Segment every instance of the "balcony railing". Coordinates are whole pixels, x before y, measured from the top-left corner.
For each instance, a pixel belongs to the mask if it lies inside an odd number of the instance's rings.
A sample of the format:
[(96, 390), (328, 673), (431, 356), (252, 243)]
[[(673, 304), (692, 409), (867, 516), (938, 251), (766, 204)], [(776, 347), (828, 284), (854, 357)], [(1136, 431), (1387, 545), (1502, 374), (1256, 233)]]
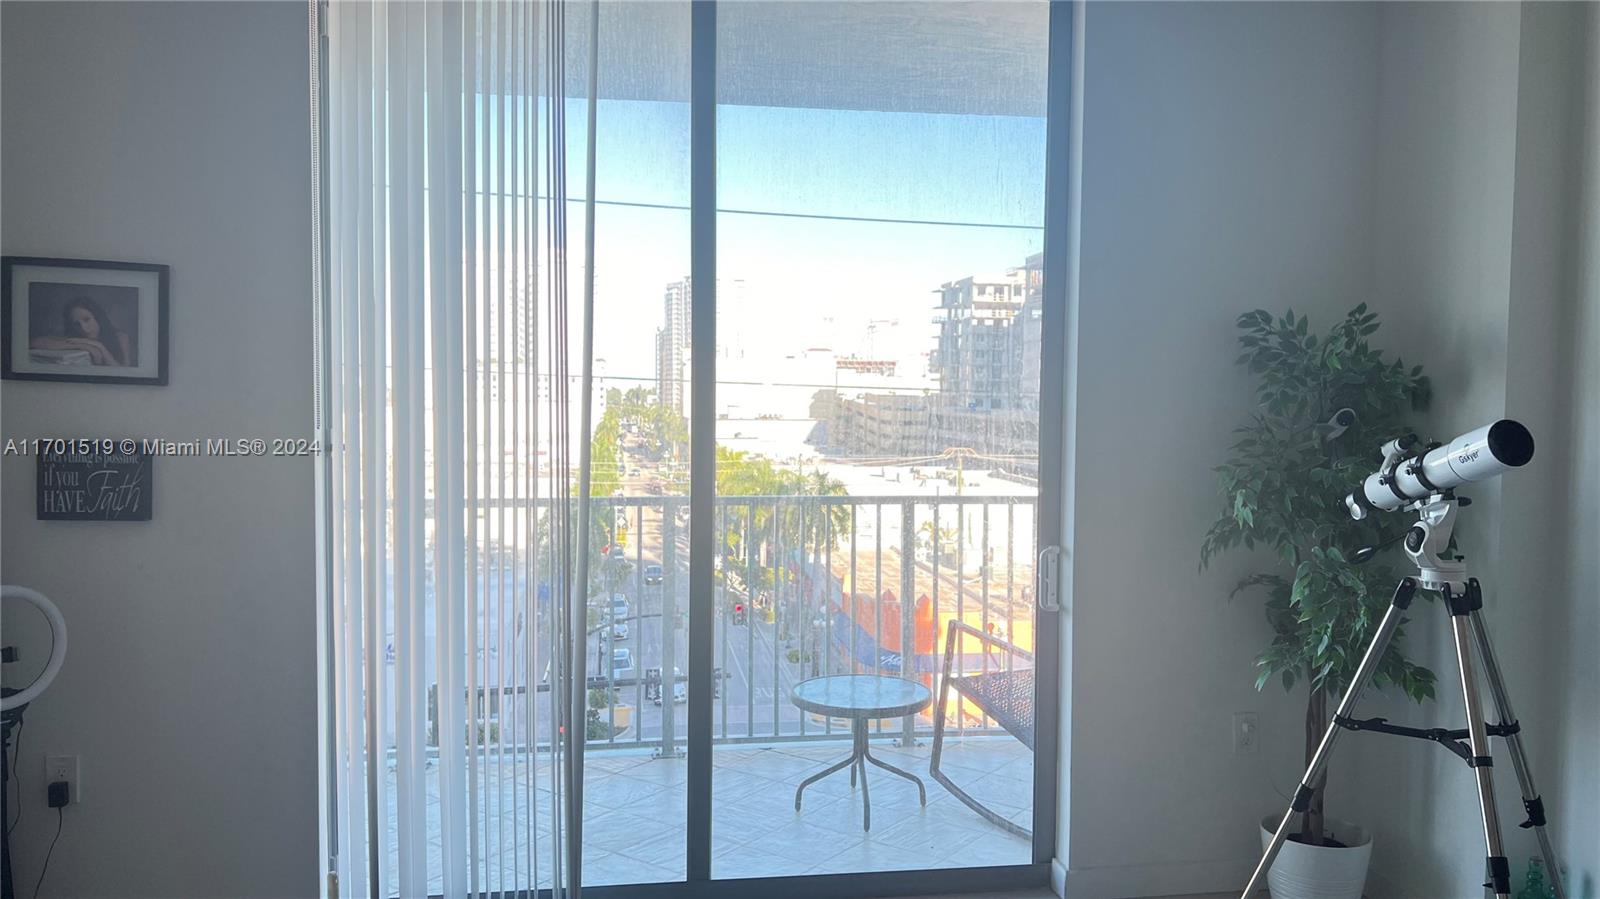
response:
[[(790, 689), (808, 676), (873, 672), (919, 680), (937, 696), (948, 621), (957, 620), (1024, 650), (1032, 650), (1035, 499), (1028, 496), (806, 496), (719, 496), (713, 507), (717, 551), (712, 622), (692, 625), (715, 627), (713, 741), (722, 744), (847, 739), (849, 723), (804, 713), (790, 703)], [(680, 496), (633, 496), (596, 499), (593, 513), (612, 545), (600, 548), (590, 583), (587, 685), (590, 691), (589, 747), (647, 747), (670, 754), (686, 743), (689, 500)], [(474, 742), (499, 743), (500, 709), (533, 690), (536, 720), (548, 716), (548, 666), (535, 659), (515, 673), (481, 680), (473, 717), (487, 734)], [(1032, 659), (1016, 653), (985, 652), (976, 639), (958, 646), (952, 660), (955, 676), (1032, 666)], [(872, 733), (908, 744), (933, 729), (933, 708), (914, 715), (872, 723)], [(955, 697), (943, 712), (948, 733), (999, 733), (993, 722)], [(531, 601), (536, 628), (546, 626), (551, 607), (548, 585), (519, 591)], [(498, 570), (493, 557), (485, 561), (489, 583), (518, 575)], [(524, 726), (539, 750), (549, 728)], [(549, 513), (548, 501), (541, 501), (540, 520)]]

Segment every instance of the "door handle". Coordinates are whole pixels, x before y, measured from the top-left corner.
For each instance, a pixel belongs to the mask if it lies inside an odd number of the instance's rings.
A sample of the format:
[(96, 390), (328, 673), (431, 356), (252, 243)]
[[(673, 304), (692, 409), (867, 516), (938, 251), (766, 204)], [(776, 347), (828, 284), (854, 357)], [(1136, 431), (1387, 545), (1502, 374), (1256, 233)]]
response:
[(1041, 611), (1060, 612), (1060, 591), (1062, 546), (1052, 545), (1041, 549), (1038, 559), (1036, 600)]

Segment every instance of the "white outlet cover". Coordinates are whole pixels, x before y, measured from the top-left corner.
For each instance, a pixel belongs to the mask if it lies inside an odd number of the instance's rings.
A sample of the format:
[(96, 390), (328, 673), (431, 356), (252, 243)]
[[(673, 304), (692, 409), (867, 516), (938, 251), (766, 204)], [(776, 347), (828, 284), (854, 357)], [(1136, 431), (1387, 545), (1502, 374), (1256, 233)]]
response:
[(1259, 725), (1257, 713), (1251, 712), (1238, 712), (1233, 715), (1233, 749), (1234, 755), (1252, 755), (1258, 753), (1259, 743)]
[(47, 756), (45, 762), (45, 785), (47, 790), (50, 783), (61, 780), (69, 783), (69, 805), (81, 802), (82, 787), (79, 772), (79, 758), (75, 756)]

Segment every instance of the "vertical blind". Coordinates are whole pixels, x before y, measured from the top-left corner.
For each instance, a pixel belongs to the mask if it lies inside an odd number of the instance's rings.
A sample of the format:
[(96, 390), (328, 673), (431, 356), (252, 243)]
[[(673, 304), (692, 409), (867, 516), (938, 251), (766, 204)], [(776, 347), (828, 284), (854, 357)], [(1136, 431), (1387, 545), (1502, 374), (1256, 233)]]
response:
[(336, 1), (311, 7), (323, 30), (322, 206), (326, 239), (320, 404), (329, 452), (323, 477), (332, 751), (327, 781), (335, 826), (328, 848), (340, 895), (420, 897), (514, 892), (566, 884), (574, 878), (572, 728), (562, 728), (582, 687), (582, 641), (565, 638), (584, 613), (563, 588), (584, 531), (567, 523), (587, 485), (572, 479), (567, 392), (577, 378), (568, 357), (569, 330), (583, 323), (567, 316), (564, 3), (508, 0)]

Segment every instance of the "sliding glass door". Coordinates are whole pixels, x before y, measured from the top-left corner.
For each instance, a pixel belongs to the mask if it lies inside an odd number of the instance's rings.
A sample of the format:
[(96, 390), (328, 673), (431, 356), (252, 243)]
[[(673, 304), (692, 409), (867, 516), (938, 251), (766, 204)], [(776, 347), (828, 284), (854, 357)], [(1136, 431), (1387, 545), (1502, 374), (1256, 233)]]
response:
[[(1038, 768), (1037, 672), (1055, 670), (1040, 654), (1035, 576), (1041, 520), (1041, 418), (1043, 352), (1048, 4), (804, 3), (603, 6), (596, 157), (595, 556), (602, 583), (590, 584), (583, 848), (585, 885), (680, 883), (693, 892), (716, 882), (829, 874), (1007, 868), (1019, 883), (1040, 878), (1034, 839)], [(912, 693), (911, 714), (808, 708), (798, 686), (848, 675)], [(691, 61), (714, 61), (714, 130), (703, 144), (704, 83), (692, 91)], [(704, 147), (715, 155), (715, 181), (695, 180), (690, 161)], [(808, 777), (859, 753), (860, 760), (805, 786)], [(714, 231), (695, 230), (695, 214), (709, 212)], [(646, 59), (662, 77), (642, 78)]]
[[(722, 696), (713, 714), (712, 875), (731, 878), (1018, 865), (1032, 863), (1036, 651), (1033, 585), (1037, 542), (1048, 5), (1040, 2), (968, 3), (721, 3), (717, 17), (716, 601), (711, 622)], [(916, 707), (907, 715), (886, 710), (902, 700)]]
[[(588, 886), (684, 881), (686, 874), (688, 788), (684, 747), (688, 736), (687, 687), (689, 477), (687, 348), (689, 335), (689, 102), (690, 6), (687, 2), (603, 3), (600, 8), (595, 147), (593, 430), (593, 576), (589, 588), (582, 812), (582, 882)], [(569, 208), (575, 219), (582, 215), (584, 142), (580, 131), (569, 142)], [(568, 13), (583, 11), (568, 40), (583, 56), (568, 59), (581, 72), (587, 65), (588, 9), (575, 4)], [(585, 100), (569, 100), (568, 124), (584, 121)]]
[[(1041, 0), (981, 2), (614, 2), (556, 5), (528, 0), (313, 5), (329, 20), (329, 309), (324, 345), (332, 458), (324, 477), (329, 868), (349, 895), (455, 897), (595, 889), (608, 896), (693, 897), (857, 895), (1043, 885), (1055, 850), (1058, 617), (1038, 591), (1041, 555), (1062, 542), (1067, 326), (1067, 66), (1071, 4)], [(592, 465), (586, 532), (580, 533), (580, 460), (586, 442)], [(577, 309), (592, 294), (593, 352), (584, 356)]]

